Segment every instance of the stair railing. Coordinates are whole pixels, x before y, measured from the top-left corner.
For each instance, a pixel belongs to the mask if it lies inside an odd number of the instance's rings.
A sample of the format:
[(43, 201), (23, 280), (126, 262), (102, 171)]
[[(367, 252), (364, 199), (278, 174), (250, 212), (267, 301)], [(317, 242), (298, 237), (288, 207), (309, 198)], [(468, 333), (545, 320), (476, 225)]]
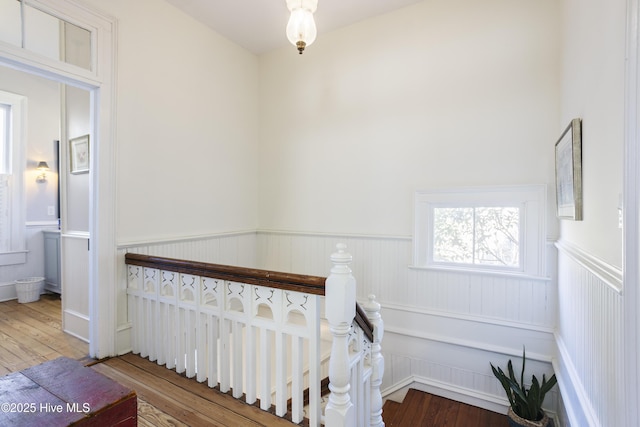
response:
[[(379, 306), (372, 295), (363, 310), (355, 302), (355, 281), (349, 268), (351, 257), (342, 245), (338, 245), (338, 252), (332, 255), (333, 267), (328, 278), (181, 260), (129, 253), (124, 257), (128, 268), (128, 307), (132, 330), (132, 352), (142, 356), (220, 390), (298, 424), (307, 418), (309, 426), (383, 426), (380, 387), (384, 366), (380, 348), (383, 329)], [(321, 382), (328, 375), (331, 394), (323, 418)], [(323, 301), (331, 335), (323, 334), (321, 315)]]

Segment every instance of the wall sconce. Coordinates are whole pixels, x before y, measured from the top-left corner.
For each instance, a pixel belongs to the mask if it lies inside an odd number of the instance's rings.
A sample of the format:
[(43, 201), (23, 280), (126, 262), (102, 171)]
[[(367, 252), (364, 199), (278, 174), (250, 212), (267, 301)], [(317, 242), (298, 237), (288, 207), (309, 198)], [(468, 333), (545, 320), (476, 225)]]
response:
[(47, 182), (46, 171), (50, 169), (49, 168), (48, 164), (44, 161), (40, 161), (36, 169), (41, 172), (37, 177), (36, 181), (40, 183)]

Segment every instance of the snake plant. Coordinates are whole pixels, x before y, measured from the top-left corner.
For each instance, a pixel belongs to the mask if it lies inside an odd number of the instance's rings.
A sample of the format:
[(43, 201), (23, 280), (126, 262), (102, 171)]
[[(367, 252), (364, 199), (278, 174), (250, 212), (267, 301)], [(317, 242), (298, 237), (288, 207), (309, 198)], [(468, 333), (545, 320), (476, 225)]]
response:
[(548, 379), (543, 375), (541, 385), (535, 375), (532, 376), (531, 386), (527, 389), (524, 383), (525, 362), (526, 358), (524, 347), (523, 349), (522, 362), (522, 369), (519, 381), (515, 376), (511, 360), (508, 361), (507, 369), (508, 375), (499, 367), (497, 368), (490, 363), (493, 373), (500, 382), (506, 393), (513, 411), (519, 416), (527, 420), (534, 421), (540, 420), (543, 416), (542, 404), (546, 394), (557, 382), (555, 374)]

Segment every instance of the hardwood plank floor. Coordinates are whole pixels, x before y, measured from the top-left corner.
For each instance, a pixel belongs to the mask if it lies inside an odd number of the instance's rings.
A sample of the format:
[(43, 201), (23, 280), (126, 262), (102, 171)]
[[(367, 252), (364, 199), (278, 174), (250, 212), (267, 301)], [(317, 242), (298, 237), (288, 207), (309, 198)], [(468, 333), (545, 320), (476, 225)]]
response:
[[(0, 303), (0, 375), (18, 371), (37, 364), (63, 356), (82, 361), (93, 369), (136, 391), (138, 399), (138, 424), (144, 427), (181, 426), (225, 426), (229, 427), (248, 426), (292, 426), (293, 424), (216, 391), (147, 360), (131, 354), (104, 360), (96, 361), (88, 357), (89, 344), (63, 332), (61, 328), (61, 301), (57, 295), (43, 295), (39, 301), (20, 305), (16, 300)], [(508, 425), (505, 416), (425, 393), (410, 391), (402, 404), (390, 401), (385, 402), (383, 417), (387, 426), (406, 427), (424, 426), (437, 427), (500, 427)]]
[(43, 295), (40, 300), (32, 303), (21, 304), (14, 300), (0, 303), (0, 375), (21, 370), (34, 365), (63, 356), (79, 360), (87, 358), (89, 347), (87, 343), (75, 337), (64, 333), (61, 328), (61, 307), (59, 295)]
[(410, 388), (402, 403), (387, 401), (383, 408), (383, 417), (386, 427), (416, 427), (420, 426), (439, 427), (508, 427), (507, 416), (490, 411)]

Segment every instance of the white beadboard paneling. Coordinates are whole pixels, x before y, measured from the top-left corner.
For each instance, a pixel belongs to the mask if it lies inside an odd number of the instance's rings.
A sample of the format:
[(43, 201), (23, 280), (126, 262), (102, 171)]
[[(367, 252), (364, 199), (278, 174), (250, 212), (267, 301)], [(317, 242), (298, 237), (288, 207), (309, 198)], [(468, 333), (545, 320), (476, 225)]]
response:
[(615, 277), (620, 277), (613, 268), (605, 265), (577, 248), (563, 242), (558, 247), (558, 267), (559, 299), (558, 303), (560, 307), (557, 330), (558, 354), (558, 373), (569, 420), (572, 425), (614, 426), (624, 424), (618, 409), (618, 403), (622, 398), (624, 384), (618, 379), (623, 377), (622, 368), (624, 360), (622, 335), (623, 329), (621, 284)]
[[(465, 345), (458, 345), (442, 341), (438, 341), (388, 332), (383, 342), (383, 348), (392, 348), (392, 353), (386, 366), (383, 388), (387, 394), (396, 390), (394, 384), (407, 384), (407, 377), (412, 387), (421, 389), (498, 412), (506, 413), (508, 403), (499, 383), (490, 370), (489, 362), (505, 367), (508, 359), (512, 359), (516, 370), (520, 369), (520, 355), (510, 355)], [(528, 382), (533, 374), (540, 378), (543, 372), (549, 377), (553, 372), (551, 362), (537, 359), (535, 355), (528, 354), (526, 376)], [(554, 388), (545, 401), (545, 409), (554, 414), (557, 410), (558, 388)]]

